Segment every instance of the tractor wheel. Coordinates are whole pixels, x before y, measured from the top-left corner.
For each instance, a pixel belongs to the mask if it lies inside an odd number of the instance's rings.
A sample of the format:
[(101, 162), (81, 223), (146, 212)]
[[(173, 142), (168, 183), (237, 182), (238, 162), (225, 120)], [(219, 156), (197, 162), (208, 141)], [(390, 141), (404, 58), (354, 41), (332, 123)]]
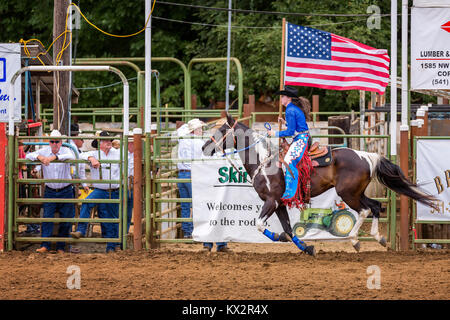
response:
[(356, 220), (352, 213), (348, 211), (344, 210), (337, 213), (332, 217), (331, 223), (329, 231), (332, 235), (340, 237), (344, 237), (348, 235), (351, 231), (352, 230), (354, 225), (355, 225)]
[(296, 237), (301, 238), (306, 235), (307, 229), (307, 228), (306, 224), (302, 223), (296, 223), (293, 228), (293, 232), (294, 236), (298, 236)]

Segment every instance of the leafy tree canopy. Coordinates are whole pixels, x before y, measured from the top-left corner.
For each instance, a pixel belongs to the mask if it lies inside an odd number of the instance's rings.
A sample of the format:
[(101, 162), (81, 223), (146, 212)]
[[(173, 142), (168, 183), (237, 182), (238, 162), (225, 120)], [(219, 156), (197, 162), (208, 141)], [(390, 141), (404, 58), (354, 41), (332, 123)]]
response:
[[(381, 15), (381, 29), (371, 29), (367, 27), (367, 16), (338, 17), (334, 16), (268, 14), (232, 12), (231, 56), (238, 58), (242, 64), (244, 75), (244, 94), (254, 94), (258, 97), (264, 94), (270, 97), (279, 86), (282, 32), (281, 28), (283, 16), (289, 22), (319, 29), (347, 37), (376, 48), (390, 49), (390, 0), (349, 0), (345, 1), (327, 0), (316, 1), (304, 0), (277, 0), (270, 2), (262, 0), (233, 0), (233, 8), (249, 10), (298, 13), (349, 14), (367, 14), (367, 8), (371, 5), (379, 6)], [(227, 57), (227, 31), (228, 15), (226, 11), (221, 11), (162, 4), (157, 1), (152, 20), (152, 57), (175, 57), (187, 65), (192, 58)], [(1, 27), (0, 42), (17, 42), (21, 39), (37, 38), (48, 46), (52, 41), (53, 17), (53, 1), (11, 0), (1, 0), (0, 5)], [(145, 22), (144, 11), (145, 2), (141, 0), (126, 1), (112, 0), (107, 1), (75, 0), (85, 16), (101, 29), (114, 34), (131, 34), (143, 28)], [(114, 38), (100, 33), (81, 19), (81, 29), (73, 33), (73, 58), (102, 57), (143, 57), (145, 48), (144, 32), (129, 38)], [(199, 105), (207, 106), (210, 100), (225, 100), (226, 63), (222, 63), (194, 64), (192, 75), (192, 93), (197, 94)], [(154, 62), (151, 67), (160, 71), (161, 102), (173, 106), (183, 106), (184, 100), (183, 72), (179, 66), (168, 62)], [(355, 91), (335, 91), (304, 87), (299, 87), (299, 93), (309, 98), (314, 94), (320, 95), (321, 111), (359, 110), (359, 93)], [(82, 90), (78, 106), (98, 107), (120, 105), (122, 100), (120, 85), (96, 90)], [(117, 82), (117, 77), (105, 73), (91, 74), (74, 74), (74, 83), (79, 88), (101, 86)], [(169, 0), (174, 2), (209, 7), (228, 8), (228, 0)], [(136, 80), (130, 82), (131, 105), (136, 107)], [(425, 102), (433, 98), (412, 94), (412, 103)], [(136, 77), (136, 72), (129, 68), (120, 67), (129, 79)], [(237, 86), (237, 72), (232, 65), (231, 83)], [(237, 98), (237, 88), (231, 95), (230, 102)], [(400, 64), (400, 49), (398, 59), (390, 59)], [(143, 71), (145, 63), (137, 63)]]

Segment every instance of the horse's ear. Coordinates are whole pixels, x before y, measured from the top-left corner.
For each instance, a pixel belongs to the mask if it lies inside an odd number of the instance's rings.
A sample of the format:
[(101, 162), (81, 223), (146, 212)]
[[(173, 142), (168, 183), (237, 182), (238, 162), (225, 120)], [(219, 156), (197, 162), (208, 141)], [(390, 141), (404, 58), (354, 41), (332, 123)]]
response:
[(227, 123), (231, 126), (233, 126), (235, 122), (235, 121), (231, 115), (231, 113), (230, 115), (227, 111)]

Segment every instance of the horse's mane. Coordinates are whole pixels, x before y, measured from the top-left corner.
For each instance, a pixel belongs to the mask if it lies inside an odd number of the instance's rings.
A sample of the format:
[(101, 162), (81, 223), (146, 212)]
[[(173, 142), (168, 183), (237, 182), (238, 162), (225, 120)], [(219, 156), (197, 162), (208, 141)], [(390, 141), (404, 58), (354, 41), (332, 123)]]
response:
[(278, 146), (274, 143), (267, 136), (260, 133), (250, 128), (244, 124), (240, 122), (239, 121), (238, 125), (243, 128), (245, 133), (248, 130), (250, 130), (252, 136), (255, 141), (253, 142), (259, 141), (255, 146), (255, 151), (259, 156), (261, 161), (265, 159), (266, 158), (270, 157), (274, 154), (278, 154)]

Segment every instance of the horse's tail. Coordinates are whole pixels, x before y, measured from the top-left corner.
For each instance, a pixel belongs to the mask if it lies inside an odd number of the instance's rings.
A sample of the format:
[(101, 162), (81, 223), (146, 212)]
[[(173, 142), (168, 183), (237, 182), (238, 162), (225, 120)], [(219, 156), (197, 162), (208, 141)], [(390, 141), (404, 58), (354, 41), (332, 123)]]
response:
[(422, 190), (414, 183), (407, 179), (401, 170), (400, 167), (390, 161), (384, 157), (380, 157), (378, 162), (375, 168), (375, 175), (378, 180), (384, 185), (397, 193), (402, 194), (411, 198), (423, 204), (433, 208), (437, 208), (434, 201), (438, 200), (431, 195)]

